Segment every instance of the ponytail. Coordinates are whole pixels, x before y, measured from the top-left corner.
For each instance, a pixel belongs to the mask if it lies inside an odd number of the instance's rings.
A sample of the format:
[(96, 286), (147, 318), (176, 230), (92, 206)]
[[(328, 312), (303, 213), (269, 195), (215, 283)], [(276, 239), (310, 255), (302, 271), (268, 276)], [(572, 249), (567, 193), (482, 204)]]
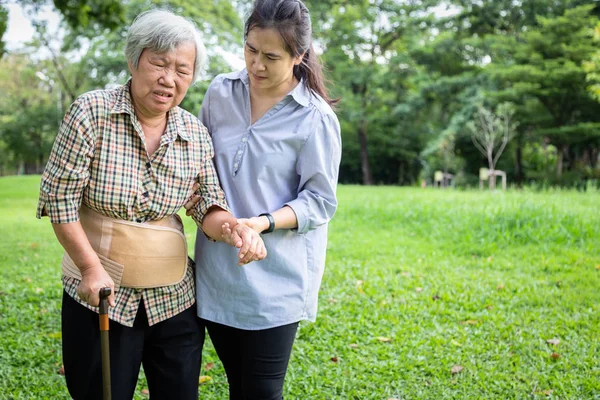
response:
[(333, 108), (339, 101), (339, 99), (334, 99), (330, 97), (326, 86), (327, 81), (323, 73), (323, 67), (315, 52), (314, 47), (311, 42), (310, 48), (304, 53), (302, 61), (299, 65), (294, 66), (294, 76), (299, 80), (303, 79), (306, 87), (312, 90), (320, 96)]

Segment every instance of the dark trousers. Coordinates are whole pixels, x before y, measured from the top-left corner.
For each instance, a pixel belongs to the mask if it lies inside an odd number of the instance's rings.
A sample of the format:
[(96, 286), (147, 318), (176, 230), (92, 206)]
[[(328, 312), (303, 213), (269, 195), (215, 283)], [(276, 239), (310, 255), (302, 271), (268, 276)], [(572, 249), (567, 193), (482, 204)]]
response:
[(238, 329), (208, 321), (203, 320), (209, 333), (211, 340), (220, 359), (224, 366), (229, 384), (230, 400), (278, 400), (283, 399), (283, 386), (289, 360), (298, 325), (298, 322), (270, 329), (254, 331)]
[[(140, 368), (143, 364), (151, 399), (169, 399), (198, 400), (198, 382), (204, 338), (204, 326), (196, 315), (196, 307), (192, 306), (180, 314), (149, 327), (143, 302), (141, 302), (133, 327), (127, 327), (110, 320), (110, 345), (112, 400), (131, 400), (134, 394)], [(67, 386), (70, 394), (76, 400), (102, 400), (102, 386), (99, 320), (98, 314), (89, 310), (72, 299), (67, 293), (63, 291), (62, 314), (62, 329), (63, 359)]]

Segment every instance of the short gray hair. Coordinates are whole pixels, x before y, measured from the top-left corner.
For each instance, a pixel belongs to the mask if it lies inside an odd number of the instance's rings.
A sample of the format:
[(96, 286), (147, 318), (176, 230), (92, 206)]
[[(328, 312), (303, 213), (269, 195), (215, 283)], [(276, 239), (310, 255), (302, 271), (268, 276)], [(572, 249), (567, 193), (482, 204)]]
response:
[(127, 62), (137, 69), (139, 64), (139, 60), (144, 49), (159, 53), (175, 50), (180, 45), (186, 43), (195, 43), (196, 54), (192, 84), (198, 79), (203, 68), (206, 57), (206, 51), (200, 33), (192, 21), (169, 11), (156, 9), (141, 13), (135, 19), (129, 29), (126, 39), (125, 54)]

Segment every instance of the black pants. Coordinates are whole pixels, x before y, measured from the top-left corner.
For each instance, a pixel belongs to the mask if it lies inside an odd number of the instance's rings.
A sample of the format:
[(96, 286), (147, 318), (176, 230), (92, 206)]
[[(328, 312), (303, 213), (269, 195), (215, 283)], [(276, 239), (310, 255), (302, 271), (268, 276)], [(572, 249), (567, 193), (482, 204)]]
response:
[[(141, 302), (133, 327), (127, 327), (110, 320), (110, 345), (112, 400), (132, 400), (134, 393), (141, 364), (143, 364), (151, 399), (169, 399), (198, 400), (198, 382), (204, 338), (204, 326), (196, 315), (196, 307), (192, 306), (180, 314), (149, 327), (143, 302)], [(102, 399), (102, 387), (99, 319), (98, 314), (89, 310), (72, 299), (67, 293), (63, 291), (62, 316), (63, 359), (67, 386), (70, 394), (76, 400), (87, 400)]]
[(208, 321), (203, 320), (218, 355), (224, 366), (229, 384), (230, 400), (282, 400), (283, 386), (289, 360), (298, 325), (298, 322), (270, 329), (254, 331), (238, 329)]

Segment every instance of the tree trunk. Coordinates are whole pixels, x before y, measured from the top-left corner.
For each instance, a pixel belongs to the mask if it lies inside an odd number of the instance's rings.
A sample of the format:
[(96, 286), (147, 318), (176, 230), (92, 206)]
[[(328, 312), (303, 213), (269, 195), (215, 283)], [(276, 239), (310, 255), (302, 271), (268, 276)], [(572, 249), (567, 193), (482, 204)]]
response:
[(561, 146), (558, 152), (557, 169), (557, 177), (561, 178), (564, 167), (564, 157), (568, 150), (568, 145), (561, 145)]
[(489, 188), (491, 191), (495, 190), (496, 184), (496, 176), (494, 173), (493, 175), (494, 171), (493, 169), (489, 171), (491, 172), (491, 173), (488, 178), (489, 180)]
[(588, 163), (591, 169), (595, 168), (594, 152), (594, 148), (591, 145), (586, 148), (586, 155), (588, 159)]
[(558, 152), (557, 165), (557, 169), (556, 174), (557, 172), (557, 177), (561, 177), (563, 169), (563, 152), (564, 154), (562, 147), (561, 147)]
[(523, 176), (522, 163), (522, 155), (521, 140), (518, 140), (516, 144), (515, 167), (515, 175), (517, 187), (520, 188), (522, 187)]
[(358, 136), (360, 147), (361, 169), (362, 169), (363, 183), (365, 185), (372, 185), (373, 181), (371, 173), (369, 160), (367, 148), (367, 127), (366, 116), (363, 115), (360, 127), (358, 130)]

